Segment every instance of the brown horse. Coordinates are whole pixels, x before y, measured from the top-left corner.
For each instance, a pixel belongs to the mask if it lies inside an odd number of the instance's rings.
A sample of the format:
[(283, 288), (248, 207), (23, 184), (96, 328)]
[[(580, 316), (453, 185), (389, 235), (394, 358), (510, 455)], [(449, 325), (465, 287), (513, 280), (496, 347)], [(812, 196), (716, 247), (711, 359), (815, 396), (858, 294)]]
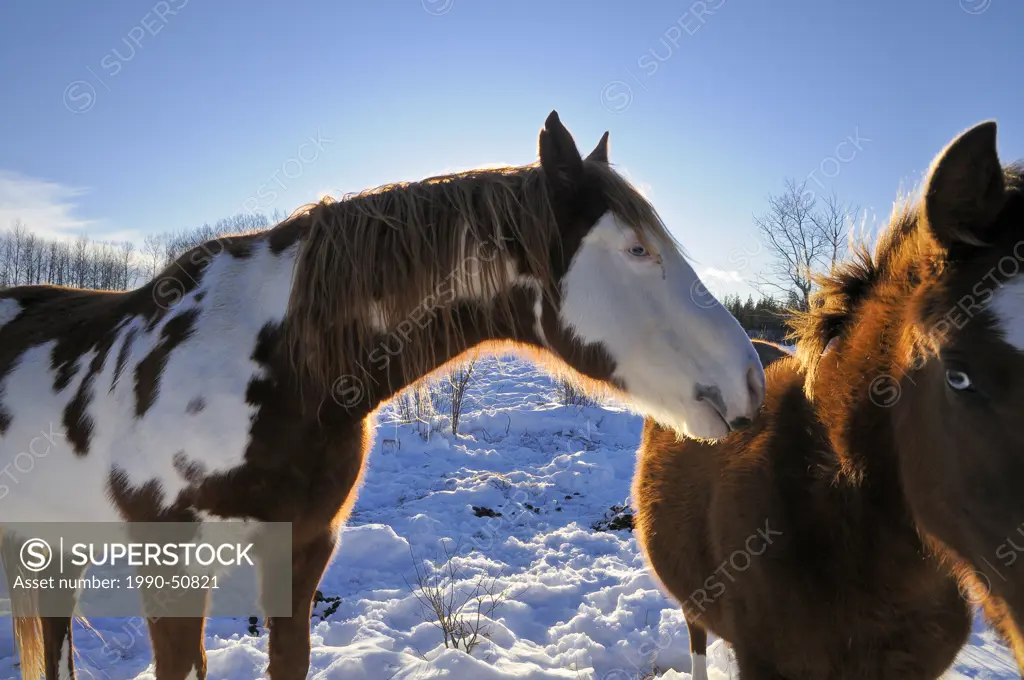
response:
[(1024, 504), (1024, 431), (1019, 422), (1024, 406), (1024, 276), (1018, 276), (1024, 256), (1024, 164), (1002, 168), (997, 152), (995, 122), (976, 126), (952, 143), (934, 165), (924, 196), (918, 247), (921, 259), (931, 255), (933, 268), (921, 276), (917, 286), (886, 285), (887, 293), (910, 298), (902, 315), (889, 316), (904, 332), (891, 338), (894, 345), (888, 364), (872, 386), (877, 399), (891, 406), (904, 488), (916, 520), (926, 537), (944, 553), (1012, 648), (1024, 676)]
[[(515, 349), (573, 371), (683, 434), (715, 438), (749, 425), (764, 399), (763, 371), (748, 337), (727, 311), (704, 294), (699, 281), (650, 203), (608, 165), (607, 134), (585, 160), (553, 111), (539, 135), (539, 164), (466, 173), (389, 186), (309, 207), (269, 231), (208, 243), (186, 254), (153, 281), (133, 292), (107, 293), (38, 286), (9, 289), (0, 294), (0, 464), (17, 465), (51, 423), (58, 425), (31, 472), (4, 486), (0, 522), (171, 521), (200, 524), (228, 519), (289, 522), (292, 527), (291, 557), (262, 568), (263, 588), (291, 590), (291, 616), (269, 616), (269, 675), (275, 680), (305, 679), (309, 665), (311, 600), (355, 497), (372, 433), (372, 413), (393, 394), (475, 347)], [(14, 621), (24, 678), (74, 677), (70, 619), (27, 616)], [(149, 617), (157, 679), (205, 678), (204, 617)], [(205, 613), (207, 591), (180, 595)], [(275, 567), (290, 564), (290, 580), (280, 584)]]
[(701, 677), (706, 630), (733, 643), (744, 679), (925, 679), (938, 677), (953, 659), (970, 630), (968, 602), (991, 588), (985, 607), (1023, 660), (1018, 618), (1024, 613), (1024, 567), (1012, 538), (1024, 519), (1024, 433), (1017, 420), (1024, 405), (1024, 292), (1024, 279), (1014, 280), (1024, 254), (1024, 170), (999, 165), (993, 123), (984, 123), (959, 136), (934, 160), (920, 202), (907, 202), (881, 238), (873, 256), (863, 250), (824, 281), (810, 312), (796, 318), (797, 358), (779, 358), (766, 369), (769, 387), (764, 413), (754, 428), (716, 443), (684, 442), (651, 421), (646, 423), (634, 491), (639, 539), (658, 577), (682, 604), (690, 629), (696, 677)]
[(848, 467), (829, 442), (829, 429), (804, 394), (804, 374), (797, 358), (757, 340), (769, 385), (764, 411), (747, 437), (742, 432), (716, 444), (682, 440), (649, 420), (645, 424), (634, 491), (637, 537), (654, 572), (682, 607), (689, 630), (693, 680), (707, 680), (706, 654), (707, 632), (712, 632), (733, 645), (742, 680), (934, 680), (948, 667), (970, 632), (970, 613), (954, 579), (937, 558), (928, 557), (904, 504), (892, 462)]

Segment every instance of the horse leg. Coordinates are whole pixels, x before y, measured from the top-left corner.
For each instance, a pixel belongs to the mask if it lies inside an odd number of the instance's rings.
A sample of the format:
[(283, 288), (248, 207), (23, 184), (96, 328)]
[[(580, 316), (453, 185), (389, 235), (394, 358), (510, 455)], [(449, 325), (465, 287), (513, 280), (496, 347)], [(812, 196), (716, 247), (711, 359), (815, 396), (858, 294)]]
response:
[(72, 634), (72, 617), (43, 617), (41, 621), (43, 638), (45, 673), (45, 680), (75, 680), (74, 657)]
[[(43, 642), (43, 650), (44, 676), (46, 680), (75, 680), (76, 676), (74, 665), (74, 649), (72, 635), (73, 613), (79, 594), (75, 588), (53, 590), (46, 594), (47, 610), (65, 610), (69, 613), (65, 616), (40, 617)], [(75, 580), (84, 575), (85, 567), (77, 569), (69, 565), (67, 572), (58, 576)]]
[[(275, 616), (269, 618), (269, 661), (268, 674), (271, 680), (306, 680), (310, 658), (310, 622), (313, 598), (324, 571), (333, 553), (336, 542), (336, 534), (326, 531), (309, 542), (293, 549), (291, 559), (291, 597), (292, 615), (287, 617)], [(275, 577), (277, 572), (272, 561), (261, 564), (261, 582), (266, 590), (282, 586)]]
[[(204, 680), (207, 676), (207, 663), (204, 646), (204, 617), (183, 618), (163, 616), (149, 616), (147, 620), (153, 652), (156, 680)], [(188, 607), (190, 611), (205, 611), (209, 591), (182, 589), (174, 594), (175, 606)], [(164, 593), (144, 591), (144, 602), (155, 602)]]
[(688, 636), (690, 644), (691, 656), (691, 680), (708, 680), (707, 661), (707, 633), (705, 629), (698, 624), (687, 619)]

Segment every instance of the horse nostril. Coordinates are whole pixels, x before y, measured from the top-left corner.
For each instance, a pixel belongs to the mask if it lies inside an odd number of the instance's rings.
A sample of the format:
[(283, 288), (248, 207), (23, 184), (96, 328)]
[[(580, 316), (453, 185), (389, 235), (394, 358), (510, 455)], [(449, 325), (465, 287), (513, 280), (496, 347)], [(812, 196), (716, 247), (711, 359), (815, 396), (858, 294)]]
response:
[(753, 421), (747, 417), (738, 417), (729, 422), (728, 425), (731, 431), (738, 431), (746, 429), (750, 427)]
[(725, 419), (727, 411), (725, 403), (720, 390), (717, 386), (708, 386), (698, 384), (696, 390), (696, 401), (708, 401), (717, 412)]

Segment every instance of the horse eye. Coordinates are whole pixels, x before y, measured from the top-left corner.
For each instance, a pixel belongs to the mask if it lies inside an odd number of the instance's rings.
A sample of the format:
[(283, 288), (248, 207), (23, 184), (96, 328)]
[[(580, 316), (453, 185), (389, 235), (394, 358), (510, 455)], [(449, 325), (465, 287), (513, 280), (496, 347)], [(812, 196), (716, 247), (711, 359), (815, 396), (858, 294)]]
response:
[(637, 244), (630, 247), (627, 251), (630, 255), (637, 257), (644, 257), (648, 255), (648, 252), (644, 246)]
[(964, 372), (956, 370), (946, 370), (946, 379), (949, 386), (955, 390), (962, 391), (971, 389), (972, 385), (970, 377)]

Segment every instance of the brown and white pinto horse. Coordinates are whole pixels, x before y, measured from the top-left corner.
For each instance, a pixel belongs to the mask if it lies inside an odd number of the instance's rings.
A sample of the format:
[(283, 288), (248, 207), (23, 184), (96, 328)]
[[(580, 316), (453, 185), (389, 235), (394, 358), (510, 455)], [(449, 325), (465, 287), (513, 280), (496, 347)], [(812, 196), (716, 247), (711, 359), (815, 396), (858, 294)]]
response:
[[(0, 507), (0, 523), (56, 521), (166, 521), (209, 522), (238, 518), (292, 523), (292, 616), (269, 618), (269, 676), (274, 680), (305, 679), (309, 666), (310, 603), (355, 498), (372, 430), (371, 414), (384, 400), (468, 350), (488, 346), (519, 350), (572, 370), (682, 434), (716, 439), (749, 424), (763, 402), (763, 371), (746, 333), (723, 307), (693, 295), (700, 283), (651, 205), (607, 163), (607, 134), (585, 160), (570, 135), (553, 111), (539, 134), (539, 165), (483, 170), (384, 187), (306, 209), (268, 231), (209, 243), (183, 256), (155, 280), (133, 292), (107, 293), (35, 286), (4, 290), (0, 298), (0, 464), (7, 464), (53, 422), (61, 435), (31, 473), (10, 485)], [(158, 680), (206, 678), (202, 618), (161, 618), (148, 620)], [(69, 619), (18, 618), (15, 625), (24, 678), (74, 677)]]
[(797, 358), (780, 357), (766, 367), (768, 390), (764, 411), (754, 427), (715, 443), (684, 441), (649, 420), (645, 427), (634, 491), (638, 537), (656, 574), (682, 606), (690, 628), (695, 678), (705, 677), (706, 630), (732, 642), (743, 680), (924, 680), (937, 678), (954, 659), (971, 628), (968, 601), (991, 589), (985, 608), (1022, 658), (1019, 625), (1024, 607), (1024, 561), (1011, 545), (1024, 517), (1024, 426), (1024, 278), (1014, 278), (1024, 257), (1024, 173), (1020, 166), (1001, 167), (996, 151), (995, 123), (984, 123), (959, 136), (934, 160), (920, 201), (903, 206), (871, 255), (865, 249), (823, 281), (810, 312), (796, 318)]

